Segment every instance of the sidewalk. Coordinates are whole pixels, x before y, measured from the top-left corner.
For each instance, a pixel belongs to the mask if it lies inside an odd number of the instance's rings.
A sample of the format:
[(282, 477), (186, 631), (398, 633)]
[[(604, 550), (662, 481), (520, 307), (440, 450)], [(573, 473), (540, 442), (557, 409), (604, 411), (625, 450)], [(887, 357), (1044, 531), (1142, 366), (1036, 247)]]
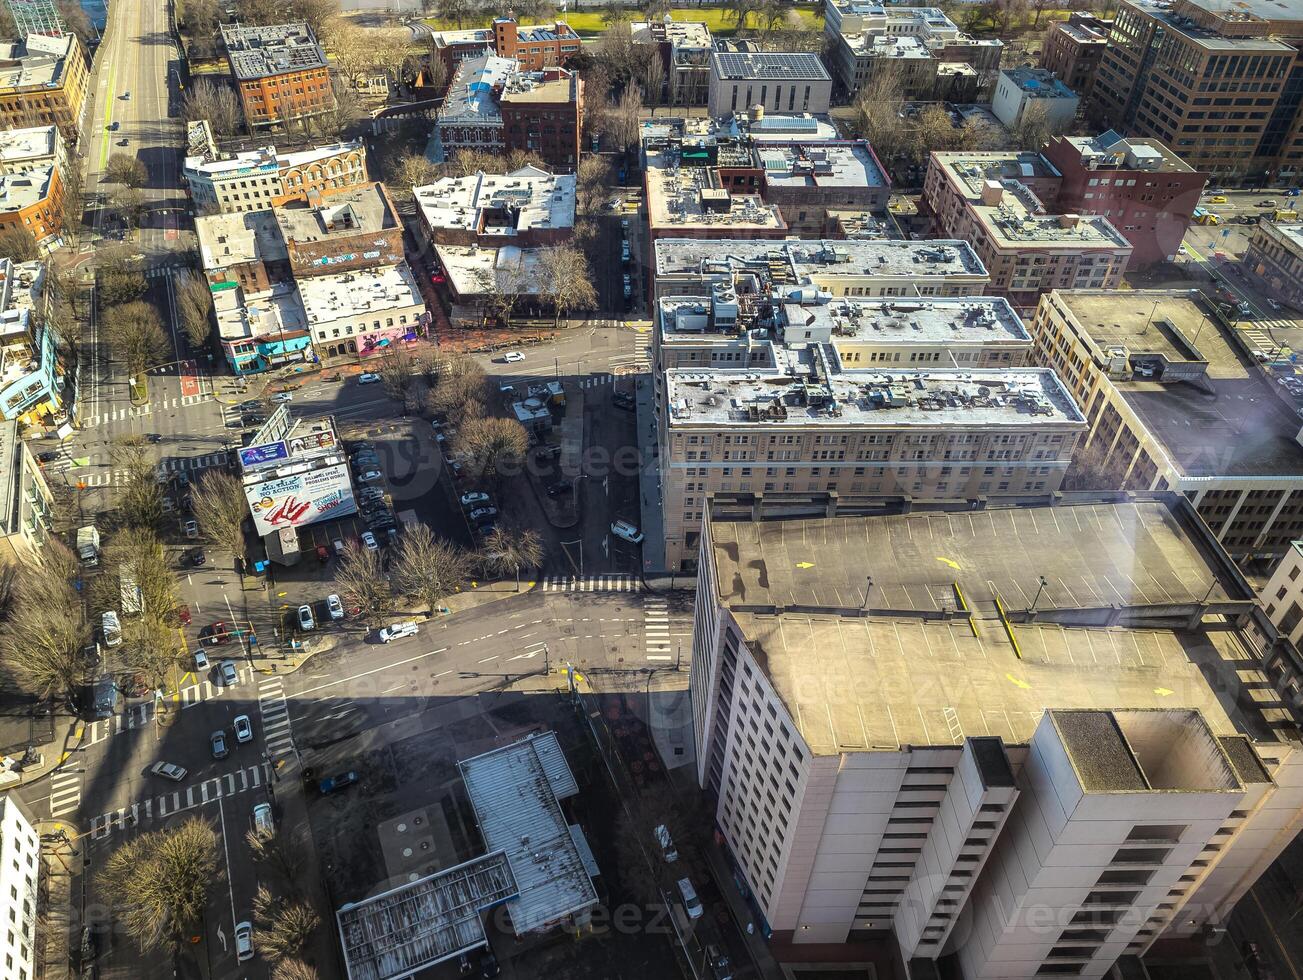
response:
[[(73, 976), (71, 960), (73, 951), (72, 922), (73, 878), (82, 865), (84, 849), (75, 835), (66, 842), (41, 842), (41, 879), (44, 893), (40, 900), (43, 917), (37, 929), (41, 939), (37, 960), (40, 965), (38, 975), (44, 980), (68, 980)], [(42, 820), (35, 823), (35, 830), (42, 835), (66, 832), (72, 828), (57, 820)]]
[(643, 573), (664, 571), (666, 562), (659, 459), (655, 451), (657, 440), (654, 406), (654, 392), (650, 374), (638, 375), (636, 398), (636, 424), (639, 450), (642, 462), (639, 473), (641, 518), (640, 528), (644, 536), (643, 549)]

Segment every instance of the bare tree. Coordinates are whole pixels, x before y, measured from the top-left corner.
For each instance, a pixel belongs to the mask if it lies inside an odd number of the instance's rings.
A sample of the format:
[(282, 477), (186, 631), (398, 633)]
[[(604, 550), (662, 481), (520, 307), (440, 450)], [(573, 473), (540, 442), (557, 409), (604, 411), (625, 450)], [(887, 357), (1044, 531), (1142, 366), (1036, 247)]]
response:
[(407, 529), (401, 538), (392, 562), (395, 585), (400, 593), (427, 604), (430, 616), (434, 616), (442, 599), (458, 590), (470, 571), (470, 559), (466, 552), (446, 541), (436, 538), (428, 526), (420, 523)]
[(243, 124), (242, 112), (236, 96), (229, 87), (217, 85), (206, 79), (200, 79), (193, 84), (183, 100), (182, 112), (187, 121), (207, 120), (216, 136), (233, 136), (241, 131)]
[(576, 172), (576, 203), (578, 212), (582, 214), (594, 214), (602, 211), (610, 197), (613, 184), (613, 175), (610, 162), (606, 157), (598, 154), (583, 154)]
[(288, 890), (296, 892), (306, 855), (298, 840), (282, 828), (268, 832), (251, 829), (246, 833), (246, 841), (252, 857), (257, 864), (277, 876)]
[[(469, 402), (482, 406), (486, 397), (487, 379), (484, 370), (473, 358), (461, 354), (441, 363), (437, 372), (437, 380), (427, 396), (427, 409), (431, 415), (442, 414), (457, 422), (464, 421), (465, 413), (464, 408)], [(474, 412), (477, 417), (482, 412)]]
[(730, 0), (725, 5), (725, 16), (732, 19), (735, 25), (735, 33), (742, 34), (746, 28), (748, 20), (761, 9), (762, 0)]
[(390, 188), (411, 195), (414, 188), (429, 185), (440, 177), (440, 168), (431, 162), (422, 153), (410, 152), (392, 159), (386, 178), (386, 185)]
[[(512, 262), (505, 264), (495, 264), (492, 268), (479, 271), (475, 277), (477, 286), (487, 309), (502, 322), (504, 328), (511, 328), (511, 319), (528, 287), (528, 280), (520, 264)], [(500, 260), (503, 255), (499, 253)]]
[(870, 142), (878, 154), (889, 166), (901, 160), (907, 151), (908, 139), (902, 123), (904, 100), (899, 77), (893, 72), (881, 70), (874, 73), (859, 89), (852, 105), (857, 132)]
[(481, 559), (491, 573), (500, 574), (506, 572), (514, 574), (516, 581), (516, 591), (520, 590), (520, 573), (522, 569), (540, 567), (545, 554), (541, 534), (532, 528), (509, 527), (498, 526), (486, 539), (480, 553)]
[(6, 256), (17, 262), (34, 261), (40, 257), (40, 251), (32, 233), (20, 225), (11, 225), (0, 232), (0, 255)]
[(82, 652), (92, 638), (92, 628), (86, 617), (84, 603), (74, 587), (79, 571), (77, 557), (57, 540), (49, 540), (30, 565), (13, 568), (7, 592), (6, 614), (0, 622), (0, 668), (17, 689), (44, 699), (61, 696), (71, 699), (88, 679), (88, 665), (82, 660)]
[(351, 605), (357, 606), (366, 614), (384, 613), (392, 608), (394, 595), (378, 552), (354, 544), (347, 549), (337, 568), (335, 578), (343, 598)]
[(318, 971), (312, 966), (298, 959), (284, 959), (277, 964), (272, 975), (272, 980), (320, 980)]
[(122, 187), (114, 192), (110, 200), (113, 208), (126, 227), (141, 227), (149, 207), (148, 202), (140, 188), (132, 187)]
[(143, 296), (147, 287), (145, 277), (140, 269), (120, 253), (111, 253), (100, 259), (97, 269), (97, 290), (101, 308), (114, 307), (129, 303)]
[(200, 350), (207, 345), (211, 331), (213, 303), (209, 282), (189, 269), (178, 273), (173, 282), (174, 292), (183, 330), (191, 346)]
[(371, 54), (371, 64), (384, 70), (395, 88), (403, 84), (405, 71), (412, 54), (411, 32), (405, 29), (368, 32)]
[(65, 28), (76, 36), (83, 46), (89, 48), (98, 35), (87, 13), (77, 0), (56, 0), (56, 8)]
[(1046, 100), (1027, 100), (1011, 132), (1017, 147), (1023, 150), (1038, 150), (1053, 136), (1060, 135), (1070, 127), (1070, 123), (1066, 124), (1051, 120)]
[(143, 187), (148, 179), (148, 173), (142, 161), (134, 155), (123, 153), (114, 153), (109, 156), (105, 166), (103, 178), (104, 182), (121, 184), (126, 187), (135, 188)]
[(238, 0), (236, 5), (237, 19), (248, 23), (262, 25), (298, 21), (305, 21), (316, 36), (320, 37), (328, 31), (331, 21), (340, 15), (338, 0)]
[(210, 889), (218, 877), (217, 836), (208, 822), (196, 817), (166, 830), (147, 832), (125, 840), (108, 858), (98, 876), (101, 891), (111, 897), (124, 927), (143, 953), (171, 947), (175, 948), (201, 925)]
[(285, 901), (275, 896), (264, 886), (260, 885), (255, 895), (253, 903), (254, 920), (259, 930), (258, 947), (261, 952), (273, 961), (296, 957), (306, 946), (320, 923), (319, 917), (309, 904), (299, 901)]
[(666, 77), (664, 64), (659, 47), (649, 45), (641, 74), (645, 101), (648, 106), (653, 108), (664, 103), (663, 92)]
[(154, 466), (147, 458), (144, 441), (139, 435), (118, 438), (110, 447), (110, 457), (116, 468), (124, 475), (117, 489), (117, 505), (126, 527), (155, 528), (161, 524), (163, 516), (162, 491), (155, 478)]
[(305, 126), (318, 133), (327, 137), (341, 139), (347, 137), (365, 114), (356, 91), (339, 78), (332, 79), (333, 103), (326, 111), (305, 121)]
[(616, 149), (627, 151), (636, 146), (640, 133), (640, 117), (643, 106), (641, 96), (637, 86), (631, 85), (626, 87), (618, 103), (607, 110), (603, 128), (604, 135), (614, 143)]
[(438, 19), (455, 23), (458, 30), (463, 29), (464, 21), (468, 16), (476, 16), (480, 11), (479, 6), (471, 0), (437, 0), (435, 7), (435, 15)]
[(168, 351), (167, 339), (157, 310), (153, 305), (143, 301), (134, 301), (105, 310), (105, 334), (114, 353), (124, 364), (128, 372), (133, 375), (143, 374), (147, 368), (163, 359)]
[(383, 388), (388, 396), (402, 405), (404, 414), (416, 410), (420, 403), (418, 388), (420, 369), (416, 361), (405, 348), (391, 346), (375, 365), (375, 372), (379, 374)]
[(540, 295), (549, 301), (554, 309), (555, 318), (554, 323), (559, 327), (562, 316), (573, 310), (590, 310), (597, 305), (597, 294), (593, 282), (592, 272), (582, 251), (570, 243), (547, 248), (541, 251), (539, 265), (541, 284)]
[(248, 515), (248, 506), (242, 482), (236, 475), (219, 469), (208, 469), (192, 484), (191, 501), (195, 519), (205, 537), (217, 547), (233, 556), (236, 570), (240, 570), (245, 550), (244, 522)]
[(461, 428), (457, 441), (458, 455), (463, 464), (469, 471), (485, 481), (494, 481), (506, 470), (511, 468), (527, 450), (529, 445), (528, 435), (520, 423), (512, 419), (486, 417), (469, 420)]
[(358, 79), (374, 62), (369, 40), (369, 32), (342, 18), (336, 18), (330, 22), (328, 28), (321, 38), (322, 43), (334, 56), (335, 63), (340, 73), (350, 86), (356, 87)]

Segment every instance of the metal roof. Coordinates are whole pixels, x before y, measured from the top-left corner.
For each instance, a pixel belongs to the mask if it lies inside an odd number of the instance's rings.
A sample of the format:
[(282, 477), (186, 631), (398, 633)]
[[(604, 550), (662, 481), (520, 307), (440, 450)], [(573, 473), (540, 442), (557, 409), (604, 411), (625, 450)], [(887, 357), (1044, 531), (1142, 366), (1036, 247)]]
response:
[(810, 53), (742, 52), (717, 52), (712, 55), (718, 76), (727, 79), (774, 79), (779, 80), (802, 79), (828, 80), (830, 76), (818, 55)]

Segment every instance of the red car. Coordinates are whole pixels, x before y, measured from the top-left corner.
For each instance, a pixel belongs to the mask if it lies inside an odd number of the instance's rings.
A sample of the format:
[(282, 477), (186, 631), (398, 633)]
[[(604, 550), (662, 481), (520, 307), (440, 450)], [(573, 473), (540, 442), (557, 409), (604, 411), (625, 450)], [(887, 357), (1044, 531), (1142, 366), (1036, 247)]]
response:
[(444, 273), (440, 271), (436, 271), (431, 274), (431, 283), (435, 285), (442, 285), (446, 280)]
[(180, 624), (186, 626), (191, 625), (192, 620), (191, 613), (187, 605), (181, 605), (176, 608), (175, 613), (177, 619)]
[(214, 646), (224, 644), (230, 641), (227, 624), (219, 621), (202, 628), (199, 635), (201, 643)]

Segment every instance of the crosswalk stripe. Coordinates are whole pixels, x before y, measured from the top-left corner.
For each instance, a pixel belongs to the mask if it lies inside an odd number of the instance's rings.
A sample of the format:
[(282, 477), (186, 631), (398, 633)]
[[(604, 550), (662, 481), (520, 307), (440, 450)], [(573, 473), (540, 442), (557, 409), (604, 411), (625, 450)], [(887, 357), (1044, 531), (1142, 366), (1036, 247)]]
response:
[(570, 576), (546, 576), (541, 583), (544, 592), (567, 592), (571, 591), (592, 592), (614, 591), (619, 592), (638, 591), (640, 587), (639, 581), (631, 575), (611, 574), (578, 578)]

